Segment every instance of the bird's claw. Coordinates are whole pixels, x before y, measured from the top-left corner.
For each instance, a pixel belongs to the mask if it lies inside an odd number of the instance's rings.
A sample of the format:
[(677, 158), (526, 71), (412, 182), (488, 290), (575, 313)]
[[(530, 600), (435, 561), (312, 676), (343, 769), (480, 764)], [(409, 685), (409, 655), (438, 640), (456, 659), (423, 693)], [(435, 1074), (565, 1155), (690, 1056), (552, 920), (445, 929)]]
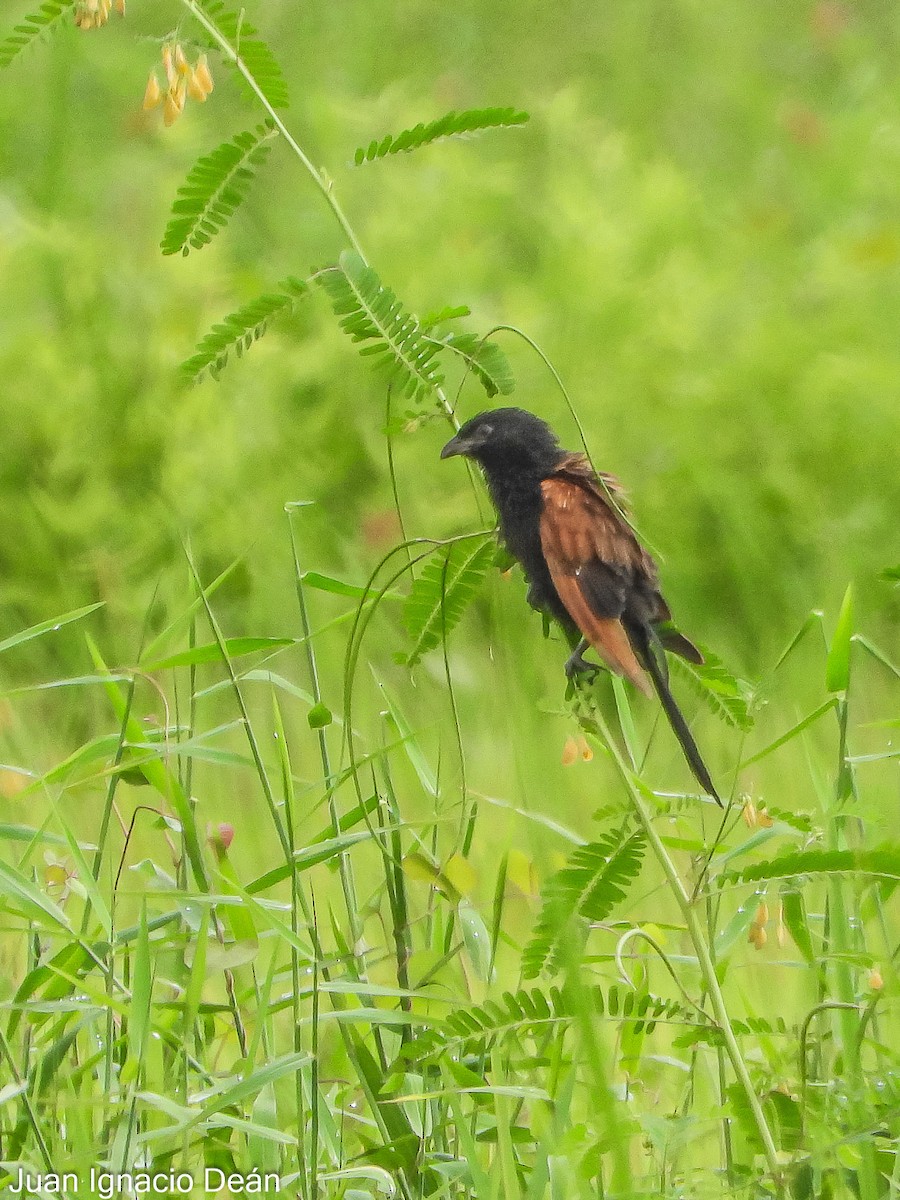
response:
[(575, 650), (567, 659), (565, 665), (565, 673), (570, 682), (581, 676), (587, 676), (590, 681), (602, 668), (587, 661), (580, 650)]

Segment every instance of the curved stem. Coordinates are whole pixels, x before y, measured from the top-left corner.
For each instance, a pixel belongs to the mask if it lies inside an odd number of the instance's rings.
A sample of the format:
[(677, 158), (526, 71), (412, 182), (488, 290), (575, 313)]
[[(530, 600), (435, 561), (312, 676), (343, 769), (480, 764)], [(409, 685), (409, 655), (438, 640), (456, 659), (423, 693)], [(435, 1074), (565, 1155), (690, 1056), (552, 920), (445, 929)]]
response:
[(657, 954), (687, 1005), (694, 1010), (708, 1023), (710, 1019), (708, 1014), (697, 1001), (692, 998), (681, 983), (673, 966), (665, 952), (656, 940), (644, 930), (638, 927), (633, 927), (622, 935), (617, 944), (615, 952), (615, 962), (621, 980), (633, 990), (637, 992), (637, 986), (624, 967), (623, 958), (624, 949), (628, 942), (636, 938), (640, 938), (648, 943)]

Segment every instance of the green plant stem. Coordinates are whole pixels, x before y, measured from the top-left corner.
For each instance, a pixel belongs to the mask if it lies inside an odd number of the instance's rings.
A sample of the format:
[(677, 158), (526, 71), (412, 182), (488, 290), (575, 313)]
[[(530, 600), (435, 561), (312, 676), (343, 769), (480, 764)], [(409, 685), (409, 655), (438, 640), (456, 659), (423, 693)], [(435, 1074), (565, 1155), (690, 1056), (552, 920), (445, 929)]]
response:
[(292, 135), (278, 113), (273, 107), (239, 53), (195, 0), (181, 0), (185, 7), (216, 43), (225, 58), (234, 65), (267, 113), (270, 119), (293, 152), (298, 158), (323, 196), (348, 241), (365, 262), (365, 256), (353, 230), (334, 193), (332, 183), (316, 168)]
[[(289, 518), (289, 527), (296, 583), (295, 586), (313, 697), (316, 705), (323, 703), (317, 664), (312, 638), (312, 632), (302, 578), (302, 573), (293, 525)], [(361, 935), (356, 894), (348, 853), (344, 852), (338, 856), (339, 873), (354, 946), (359, 940)], [(340, 822), (335, 795), (334, 780), (335, 776), (331, 765), (325, 728), (319, 728), (316, 733), (333, 834), (337, 838), (340, 834)]]
[(668, 852), (654, 827), (651, 814), (600, 713), (595, 710), (592, 716), (631, 796), (635, 811), (653, 852), (663, 871), (681, 912), (698, 961), (701, 973), (733, 1070), (745, 1094), (761, 1140), (767, 1164), (777, 1195), (784, 1196), (784, 1184), (777, 1150), (762, 1107), (738, 1044), (708, 946), (691, 899)]
[[(851, 1110), (858, 1128), (863, 1129), (871, 1121), (863, 1100), (866, 1085), (862, 1062), (859, 1032), (860, 1016), (850, 959), (856, 949), (851, 934), (850, 918), (844, 893), (845, 883), (841, 876), (831, 876), (828, 883), (829, 921), (836, 998), (837, 1024), (843, 1059), (843, 1074), (851, 1092)], [(828, 849), (843, 850), (846, 842), (842, 829), (845, 801), (853, 796), (853, 777), (847, 758), (847, 736), (849, 713), (847, 693), (840, 696), (837, 708), (839, 735), (837, 778), (834, 802), (828, 826)], [(858, 1177), (861, 1200), (875, 1200), (879, 1193), (877, 1167), (871, 1138), (861, 1138)]]
[[(258, 100), (273, 124), (302, 165), (323, 197), (347, 240), (366, 265), (368, 261), (360, 242), (336, 196), (333, 183), (323, 172), (317, 169), (292, 134), (257, 82), (241, 56), (215, 24), (194, 0), (181, 0), (185, 7), (216, 43), (224, 57), (234, 65)], [(443, 388), (437, 387), (435, 391), (440, 405), (455, 429), (460, 429), (454, 414), (454, 409)]]

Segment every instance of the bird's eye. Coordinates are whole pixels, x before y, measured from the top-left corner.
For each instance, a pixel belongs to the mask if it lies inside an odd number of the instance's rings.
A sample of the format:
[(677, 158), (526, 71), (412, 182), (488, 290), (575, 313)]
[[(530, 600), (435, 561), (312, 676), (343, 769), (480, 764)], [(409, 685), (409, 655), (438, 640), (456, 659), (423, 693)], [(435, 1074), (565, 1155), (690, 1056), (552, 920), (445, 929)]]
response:
[(481, 427), (481, 436), (482, 440), (486, 440), (490, 437), (493, 432), (494, 427), (490, 424), (486, 424)]

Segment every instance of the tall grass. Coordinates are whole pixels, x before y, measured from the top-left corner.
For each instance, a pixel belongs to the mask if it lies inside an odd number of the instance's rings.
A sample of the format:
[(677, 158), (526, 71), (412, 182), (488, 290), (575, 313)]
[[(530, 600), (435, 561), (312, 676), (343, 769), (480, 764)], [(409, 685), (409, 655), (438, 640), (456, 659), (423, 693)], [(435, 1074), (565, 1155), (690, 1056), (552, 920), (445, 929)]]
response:
[[(482, 762), (461, 792), (457, 748), (467, 754), (485, 732), (502, 746), (506, 724), (488, 700), (497, 673), (482, 663), (478, 682), (456, 692), (458, 735), (433, 723), (449, 710), (443, 672), (419, 672), (415, 690), (383, 648), (403, 641), (384, 600), (362, 642), (368, 678), (347, 676), (328, 647), (374, 600), (341, 598), (336, 622), (322, 607), (337, 583), (316, 573), (311, 594), (298, 550), (299, 630), (287, 646), (222, 634), (211, 595), (198, 591), (180, 626), (198, 622), (190, 642), (178, 630), (133, 669), (109, 673), (99, 655), (69, 690), (106, 694), (104, 733), (41, 773), (22, 758), (4, 766), (3, 784), (19, 819), (3, 825), (6, 989), (2, 1027), (4, 1163), (32, 1170), (193, 1172), (270, 1170), (298, 1194), (517, 1195), (888, 1195), (896, 1112), (891, 909), (900, 849), (877, 832), (891, 758), (889, 721), (864, 754), (853, 705), (889, 667), (855, 630), (849, 601), (820, 660), (821, 704), (804, 720), (792, 720), (789, 689), (770, 718), (780, 735), (725, 733), (717, 747), (738, 773), (725, 817), (696, 797), (663, 789), (646, 759), (649, 714), (592, 693), (576, 699), (569, 716), (543, 716), (544, 729), (582, 728), (595, 761), (567, 768), (571, 784), (551, 766), (563, 739), (518, 737), (507, 749), (533, 781), (543, 780), (541, 808), (523, 808), (507, 772), (508, 795), (483, 793), (478, 775), (502, 780), (503, 768)], [(557, 817), (581, 792), (602, 808), (586, 838)], [(781, 766), (782, 791), (763, 802), (746, 777), (769, 758)], [(526, 724), (527, 694), (508, 693), (507, 719)], [(353, 729), (337, 716), (346, 679), (353, 688)], [(41, 694), (33, 689), (11, 697), (20, 722)], [(64, 624), (70, 639), (92, 614), (78, 613)], [(468, 855), (460, 855), (460, 827), (471, 821)], [(451, 643), (452, 678), (467, 671)], [(774, 677), (805, 647), (800, 639)]]

